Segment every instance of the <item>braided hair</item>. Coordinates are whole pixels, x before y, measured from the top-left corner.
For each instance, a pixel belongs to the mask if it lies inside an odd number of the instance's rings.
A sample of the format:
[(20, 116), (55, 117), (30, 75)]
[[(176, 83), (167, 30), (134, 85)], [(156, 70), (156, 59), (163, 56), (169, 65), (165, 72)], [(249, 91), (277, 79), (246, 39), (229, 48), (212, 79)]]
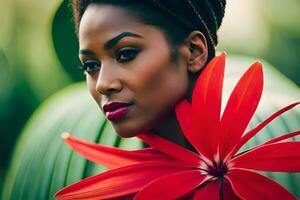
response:
[(208, 49), (208, 60), (215, 56), (215, 48), (218, 43), (217, 31), (221, 25), (225, 10), (226, 0), (72, 0), (71, 4), (73, 11), (73, 16), (76, 28), (78, 31), (81, 19), (87, 7), (91, 4), (112, 4), (127, 9), (132, 14), (136, 16), (141, 22), (158, 27), (165, 33), (166, 37), (176, 54), (176, 48), (192, 31), (197, 30), (201, 31), (207, 39)]

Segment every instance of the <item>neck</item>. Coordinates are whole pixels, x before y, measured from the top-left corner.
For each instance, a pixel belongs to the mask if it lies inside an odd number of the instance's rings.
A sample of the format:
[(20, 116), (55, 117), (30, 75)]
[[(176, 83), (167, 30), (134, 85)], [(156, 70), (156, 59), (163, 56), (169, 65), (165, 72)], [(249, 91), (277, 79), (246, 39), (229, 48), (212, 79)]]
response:
[(164, 117), (161, 122), (156, 127), (152, 129), (153, 132), (162, 137), (177, 144), (186, 148), (190, 148), (190, 144), (189, 143), (182, 132), (177, 120), (176, 117), (175, 113), (174, 112)]
[[(179, 145), (195, 152), (197, 152), (196, 151), (192, 145), (188, 142), (183, 133), (176, 118), (176, 116), (175, 112), (170, 112), (169, 114), (160, 120), (161, 121), (156, 127), (152, 129), (153, 132), (162, 137)], [(193, 89), (197, 79), (198, 75), (196, 76), (191, 76), (190, 78), (190, 82), (191, 86), (188, 90), (186, 96), (187, 100), (191, 103), (192, 99)]]

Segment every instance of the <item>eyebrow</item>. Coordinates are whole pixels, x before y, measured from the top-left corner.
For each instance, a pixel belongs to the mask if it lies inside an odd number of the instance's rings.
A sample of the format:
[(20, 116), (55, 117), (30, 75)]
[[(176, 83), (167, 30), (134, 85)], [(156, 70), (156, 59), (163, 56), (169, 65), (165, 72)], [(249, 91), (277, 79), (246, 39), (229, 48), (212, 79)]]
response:
[(95, 54), (90, 50), (86, 49), (83, 49), (79, 50), (79, 55), (83, 55), (94, 56)]
[(119, 41), (125, 37), (133, 37), (142, 38), (142, 36), (131, 32), (124, 32), (120, 34), (113, 38), (109, 40), (104, 44), (104, 48), (106, 49), (110, 49), (114, 47)]
[[(122, 32), (122, 33), (107, 41), (104, 45), (104, 49), (112, 49), (119, 41), (125, 37), (130, 37), (143, 38), (142, 36), (135, 33), (129, 32)], [(90, 50), (86, 49), (83, 49), (79, 50), (79, 55), (83, 54), (86, 55), (92, 55), (90, 56), (96, 55)]]

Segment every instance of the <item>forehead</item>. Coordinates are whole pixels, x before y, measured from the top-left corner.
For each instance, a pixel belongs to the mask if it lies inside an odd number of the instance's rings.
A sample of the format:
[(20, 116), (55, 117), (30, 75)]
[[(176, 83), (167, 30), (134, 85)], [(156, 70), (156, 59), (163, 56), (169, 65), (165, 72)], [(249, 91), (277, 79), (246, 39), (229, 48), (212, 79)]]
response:
[(97, 33), (98, 34), (104, 34), (110, 32), (119, 32), (123, 30), (136, 28), (142, 25), (134, 16), (129, 14), (126, 10), (120, 7), (109, 5), (102, 5), (92, 4), (87, 8), (82, 17), (79, 28), (79, 39), (86, 36)]

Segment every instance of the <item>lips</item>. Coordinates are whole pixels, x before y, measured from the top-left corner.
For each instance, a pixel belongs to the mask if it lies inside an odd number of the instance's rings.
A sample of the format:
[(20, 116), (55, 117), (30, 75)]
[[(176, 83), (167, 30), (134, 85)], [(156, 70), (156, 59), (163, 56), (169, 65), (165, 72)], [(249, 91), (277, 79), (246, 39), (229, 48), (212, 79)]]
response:
[(133, 103), (116, 102), (110, 102), (112, 103), (108, 103), (103, 106), (103, 109), (108, 120), (113, 121), (120, 119), (126, 115), (129, 111), (132, 104)]

